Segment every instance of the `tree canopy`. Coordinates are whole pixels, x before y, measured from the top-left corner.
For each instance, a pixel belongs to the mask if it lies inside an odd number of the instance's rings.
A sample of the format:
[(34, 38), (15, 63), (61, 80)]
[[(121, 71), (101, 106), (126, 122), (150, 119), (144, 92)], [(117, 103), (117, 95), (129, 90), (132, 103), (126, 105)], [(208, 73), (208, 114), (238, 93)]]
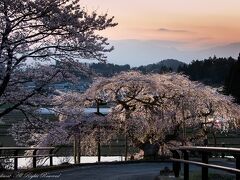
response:
[[(106, 52), (110, 52), (113, 48), (108, 46), (107, 38), (98, 35), (97, 32), (107, 28), (116, 26), (117, 24), (113, 22), (113, 17), (108, 18), (107, 14), (98, 15), (96, 12), (88, 13), (86, 9), (80, 5), (80, 0), (28, 0), (24, 1), (18, 0), (0, 0), (0, 71), (1, 75), (0, 80), (0, 108), (1, 106), (0, 117), (1, 117), (15, 109), (19, 109), (23, 110), (25, 106), (44, 104), (42, 101), (47, 98), (47, 87), (49, 83), (64, 79), (73, 80), (73, 76), (70, 76), (69, 69), (83, 70), (82, 65), (78, 62), (82, 59), (96, 59), (102, 62), (106, 60)], [(66, 65), (59, 68), (48, 65), (57, 61)], [(32, 88), (26, 88), (28, 83), (33, 83)], [(37, 103), (34, 103), (37, 97)]]
[[(216, 90), (197, 82), (190, 81), (186, 76), (174, 73), (166, 74), (151, 74), (145, 75), (138, 72), (127, 72), (108, 78), (97, 78), (90, 88), (84, 94), (74, 93), (62, 93), (54, 98), (57, 106), (53, 109), (61, 118), (54, 122), (37, 120), (33, 119), (14, 125), (12, 131), (15, 138), (19, 143), (34, 143), (31, 145), (54, 145), (72, 142), (72, 137), (77, 135), (81, 141), (82, 146), (90, 152), (96, 149), (96, 143), (97, 137), (101, 136), (101, 139), (106, 142), (112, 138), (121, 134), (125, 134), (129, 142), (143, 150), (147, 144), (154, 145), (157, 151), (160, 145), (174, 146), (189, 143), (198, 145), (202, 144), (204, 139), (208, 133), (224, 132), (239, 126), (239, 120), (240, 107), (232, 102), (230, 97), (219, 94)], [(107, 102), (111, 109), (107, 116), (91, 115), (87, 115), (83, 113), (83, 108), (94, 106), (98, 102)], [(185, 129), (191, 129), (195, 133), (187, 134)], [(33, 125), (39, 128), (29, 128)], [(31, 137), (38, 137), (33, 139)]]
[[(208, 132), (207, 129), (208, 125), (221, 131), (236, 127), (239, 122), (239, 106), (233, 103), (231, 98), (220, 94), (215, 89), (205, 86), (200, 83), (191, 81), (185, 76), (177, 74), (150, 74), (146, 75), (136, 72), (130, 72), (117, 75), (111, 78), (106, 78), (96, 81), (86, 93), (86, 96), (91, 99), (100, 99), (111, 104), (112, 109), (108, 116), (109, 120), (116, 126), (116, 129), (126, 133), (131, 137), (132, 142), (138, 145), (148, 142), (161, 144), (169, 142), (173, 140), (184, 143), (188, 142), (203, 143), (195, 140), (202, 140)], [(197, 133), (193, 133), (191, 137), (187, 137), (185, 130), (187, 128), (200, 130), (197, 138)]]

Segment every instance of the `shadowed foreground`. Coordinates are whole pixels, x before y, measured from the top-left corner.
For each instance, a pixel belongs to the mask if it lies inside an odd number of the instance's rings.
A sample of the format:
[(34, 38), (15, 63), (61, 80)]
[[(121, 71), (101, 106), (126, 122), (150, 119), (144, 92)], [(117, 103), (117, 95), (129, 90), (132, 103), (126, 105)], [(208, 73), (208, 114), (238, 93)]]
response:
[(156, 180), (160, 179), (158, 177), (160, 173), (160, 170), (167, 166), (171, 169), (171, 163), (141, 163), (139, 164), (131, 164), (125, 165), (127, 164), (115, 165), (106, 165), (78, 167), (73, 169), (68, 170), (64, 170), (57, 172), (47, 174), (46, 177), (38, 178), (39, 179), (46, 179), (48, 175), (49, 177), (54, 178), (54, 175), (56, 175), (56, 179), (72, 180), (74, 179), (79, 180)]
[[(28, 173), (21, 177), (21, 179), (46, 179), (75, 180), (135, 180), (160, 180), (179, 179), (183, 179), (183, 163), (181, 169), (180, 178), (175, 178), (170, 172), (169, 176), (160, 176), (160, 171), (167, 167), (172, 170), (172, 163), (164, 162), (152, 162), (150, 163), (139, 163), (125, 164), (91, 165), (82, 166), (69, 169), (54, 171), (56, 172), (46, 172), (41, 174)], [(235, 178), (235, 175), (229, 174), (223, 171), (213, 169), (209, 169), (209, 179), (212, 180), (220, 180), (218, 179), (230, 180)], [(201, 179), (201, 167), (193, 165), (191, 165), (189, 171), (190, 169), (190, 179), (196, 180)], [(218, 161), (210, 160), (215, 164), (220, 165), (224, 165), (230, 167), (234, 167), (236, 163), (232, 161), (228, 161), (216, 160)]]

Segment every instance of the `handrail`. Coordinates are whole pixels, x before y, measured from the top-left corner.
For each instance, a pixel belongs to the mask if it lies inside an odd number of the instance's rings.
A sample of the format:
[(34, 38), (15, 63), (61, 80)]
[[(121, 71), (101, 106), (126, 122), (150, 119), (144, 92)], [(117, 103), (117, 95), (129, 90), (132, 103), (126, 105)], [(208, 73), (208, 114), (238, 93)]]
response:
[(229, 172), (230, 173), (240, 173), (240, 170), (239, 169), (223, 166), (210, 164), (194, 161), (189, 161), (180, 159), (170, 158), (171, 161), (173, 161), (185, 163), (191, 164), (199, 166), (206, 167), (210, 168), (217, 169)]
[[(14, 170), (17, 170), (18, 168), (18, 158), (27, 158), (32, 157), (33, 167), (34, 168), (38, 167), (37, 166), (37, 157), (49, 157), (50, 165), (51, 166), (53, 166), (53, 156), (56, 154), (53, 154), (53, 152), (55, 149), (55, 147), (0, 147), (0, 152), (3, 151), (13, 151), (13, 155), (0, 155), (0, 159), (14, 158)], [(32, 155), (27, 155), (19, 156), (18, 153), (22, 150), (33, 150)], [(46, 155), (37, 155), (37, 151), (39, 150), (48, 150), (48, 154)]]
[(194, 146), (182, 146), (177, 149), (182, 150), (194, 151), (209, 152), (217, 152), (222, 153), (220, 152), (229, 153), (239, 153), (240, 155), (240, 148), (236, 148), (220, 147), (210, 147)]
[(5, 157), (1, 156), (0, 155), (0, 159), (16, 158), (26, 158), (39, 157), (44, 157), (53, 156), (56, 154), (50, 154), (46, 155), (29, 155), (23, 156), (25, 155), (21, 156), (3, 156)]
[[(178, 148), (170, 149), (173, 154), (173, 158), (169, 159), (173, 161), (173, 169), (176, 177), (180, 176), (179, 175), (180, 167), (180, 163), (184, 163), (184, 180), (189, 180), (189, 164), (192, 164), (197, 165), (202, 167), (202, 180), (207, 180), (208, 178), (208, 168), (212, 168), (221, 170), (226, 171), (230, 173), (236, 174), (236, 180), (240, 180), (240, 148), (236, 148), (218, 147), (212, 147), (192, 146), (182, 146)], [(228, 153), (232, 155), (236, 160), (236, 168), (232, 168), (230, 167), (211, 164), (208, 161), (208, 157), (211, 152), (226, 153)], [(202, 157), (202, 162), (195, 161), (189, 160), (189, 152), (197, 152), (201, 153)], [(183, 152), (184, 158), (185, 159), (181, 159), (180, 156), (179, 151)]]
[(55, 149), (55, 147), (0, 147), (0, 150), (46, 150)]

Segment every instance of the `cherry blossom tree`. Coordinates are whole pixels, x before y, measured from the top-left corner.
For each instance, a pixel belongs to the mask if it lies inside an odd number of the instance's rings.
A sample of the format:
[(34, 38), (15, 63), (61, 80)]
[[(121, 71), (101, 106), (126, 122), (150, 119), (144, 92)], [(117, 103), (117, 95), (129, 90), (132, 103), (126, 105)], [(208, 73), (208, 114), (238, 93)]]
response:
[[(80, 0), (11, 0), (1, 0), (0, 3), (0, 96), (0, 118), (12, 111), (17, 109), (25, 112), (25, 106), (45, 106), (47, 102), (43, 101), (48, 97), (48, 85), (52, 82), (67, 80), (74, 80), (68, 71), (82, 71), (83, 67), (80, 62), (81, 59), (96, 59), (103, 62), (107, 59), (105, 53), (110, 52), (113, 48), (108, 46), (107, 38), (98, 35), (97, 32), (107, 28), (116, 26), (117, 24), (113, 22), (113, 17), (108, 18), (107, 14), (98, 15), (96, 12), (88, 13), (86, 9), (80, 5)], [(50, 65), (56, 62), (62, 65), (57, 67)], [(34, 84), (31, 88), (27, 88), (28, 83)], [(39, 101), (35, 102), (36, 98)]]
[[(107, 126), (106, 118), (103, 116), (96, 113), (87, 114), (83, 111), (85, 98), (80, 93), (74, 92), (58, 92), (52, 99), (52, 104), (54, 104), (54, 108), (48, 109), (51, 110), (55, 119), (49, 120), (39, 114), (35, 114), (38, 112), (33, 112), (31, 117), (28, 115), (24, 121), (14, 124), (10, 131), (15, 140), (17, 145), (24, 146), (39, 146), (37, 147), (55, 146), (68, 145), (73, 146), (74, 157), (75, 163), (80, 163), (80, 158), (81, 154), (93, 155), (97, 155), (97, 147), (99, 139), (100, 139), (102, 143), (106, 143), (110, 140), (110, 136), (108, 136), (109, 130), (109, 126)], [(26, 153), (31, 155), (31, 151)], [(37, 152), (41, 154), (43, 152), (39, 151)]]
[[(56, 106), (54, 110), (61, 116), (51, 130), (42, 132), (36, 131), (32, 132), (36, 137), (43, 136), (34, 143), (39, 145), (54, 145), (72, 142), (75, 135), (81, 142), (81, 148), (92, 154), (96, 149), (97, 138), (99, 134), (99, 125), (104, 123), (106, 128), (101, 128), (101, 139), (107, 142), (113, 137), (117, 137), (120, 135), (125, 135), (126, 143), (126, 158), (129, 154), (127, 148), (129, 143), (143, 150), (146, 156), (156, 157), (160, 147), (166, 146), (166, 148), (178, 145), (193, 144), (201, 144), (208, 133), (217, 131), (222, 132), (239, 126), (239, 117), (240, 110), (239, 106), (233, 103), (231, 98), (220, 94), (215, 90), (199, 83), (190, 81), (186, 76), (175, 74), (156, 74), (144, 75), (138, 72), (127, 72), (115, 76), (111, 78), (97, 78), (90, 88), (84, 94), (72, 93), (62, 93), (54, 98)], [(112, 109), (106, 117), (92, 115), (87, 117), (83, 112), (83, 107), (89, 107), (102, 101), (107, 103)], [(187, 133), (185, 129), (192, 129), (195, 133)], [(16, 129), (29, 129), (24, 127), (22, 125)], [(21, 140), (25, 136), (20, 135), (18, 139)], [(15, 132), (20, 133), (16, 130)]]
[[(160, 74), (145, 75), (135, 72), (128, 72), (109, 78), (100, 79), (95, 82), (90, 89), (86, 92), (86, 96), (91, 99), (101, 99), (107, 102), (111, 105), (112, 109), (111, 113), (109, 113), (108, 118), (115, 127), (116, 132), (123, 132), (126, 136), (126, 141), (129, 140), (136, 146), (144, 150), (146, 154), (156, 155), (159, 149), (159, 146), (164, 144), (171, 145), (191, 143), (197, 143), (195, 139), (203, 139), (206, 135), (207, 124), (214, 124), (216, 120), (222, 118), (225, 122), (224, 127), (236, 127), (239, 120), (239, 106), (232, 103), (231, 98), (219, 94), (216, 90), (206, 87), (199, 83), (190, 81), (187, 77), (177, 74)], [(195, 128), (203, 132), (200, 137), (195, 137), (195, 133), (188, 135), (185, 130)]]

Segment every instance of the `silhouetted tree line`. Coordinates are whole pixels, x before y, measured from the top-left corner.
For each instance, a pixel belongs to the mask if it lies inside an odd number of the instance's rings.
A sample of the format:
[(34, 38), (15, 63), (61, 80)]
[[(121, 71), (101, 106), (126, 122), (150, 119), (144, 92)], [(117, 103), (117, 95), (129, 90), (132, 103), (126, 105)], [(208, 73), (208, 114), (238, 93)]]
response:
[(172, 71), (177, 72), (178, 68), (181, 66), (185, 65), (186, 64), (182, 62), (174, 59), (165, 59), (167, 60), (163, 60), (157, 63), (147, 65), (143, 66), (141, 66), (133, 68), (131, 69), (139, 71), (145, 74), (150, 73), (158, 73), (162, 74), (160, 73), (174, 72)]
[(121, 72), (133, 70), (139, 71), (143, 73), (143, 74), (152, 73), (162, 73), (171, 72), (174, 70), (170, 67), (164, 66), (156, 64), (152, 64), (144, 66), (135, 67), (131, 68), (130, 65), (126, 64), (127, 65), (119, 65), (107, 63), (108, 64), (100, 63), (94, 63), (90, 65), (90, 69), (94, 71), (95, 73), (105, 77), (111, 77)]
[(236, 60), (235, 61), (232, 57), (226, 58), (217, 58), (215, 55), (213, 58), (211, 57), (202, 61), (196, 60), (192, 61), (190, 64), (182, 66), (178, 68), (178, 72), (181, 72), (189, 76), (191, 80), (196, 81), (200, 81), (208, 85), (213, 85), (220, 86), (224, 84), (225, 80), (228, 75), (231, 68)]
[(134, 70), (142, 72), (144, 74), (153, 73), (157, 73), (161, 74), (164, 73), (171, 72), (174, 70), (170, 67), (164, 66), (165, 65), (153, 64), (148, 64), (150, 65), (136, 67), (131, 69)]
[(170, 67), (164, 66), (160, 66), (157, 64), (148, 64), (150, 65), (135, 67), (137, 68), (133, 68), (133, 70), (139, 71), (143, 73), (144, 74), (153, 73), (157, 73), (161, 74), (164, 73), (171, 72), (174, 70)]
[(118, 72), (133, 70), (142, 72), (143, 74), (152, 73), (165, 73), (174, 71), (176, 72), (179, 66), (182, 66), (186, 63), (181, 62), (177, 60), (171, 59), (166, 59), (168, 60), (163, 60), (157, 63), (139, 66), (140, 67), (135, 67), (131, 68), (130, 65), (126, 64), (127, 65), (119, 65), (107, 63), (108, 64), (100, 63), (96, 63), (90, 64), (90, 69), (94, 71), (96, 73), (106, 77), (110, 77), (114, 75), (120, 73)]
[(238, 59), (235, 61), (234, 62), (230, 69), (228, 76), (226, 78), (224, 86), (224, 93), (228, 95), (231, 95), (235, 97), (237, 103), (240, 103), (240, 55), (239, 53)]
[(128, 71), (132, 68), (129, 67), (131, 66), (127, 64), (125, 65), (119, 65), (107, 63), (108, 64), (102, 63), (92, 63), (94, 64), (90, 64), (90, 69), (94, 71), (96, 73), (102, 76), (106, 77), (110, 77), (123, 71)]
[(189, 65), (180, 66), (177, 71), (185, 74), (189, 76), (191, 80), (195, 81), (199, 81), (203, 83), (208, 85), (217, 87), (222, 86), (223, 88), (223, 93), (224, 93), (228, 95), (232, 95), (236, 100), (236, 102), (240, 103), (240, 55), (237, 60), (231, 57), (227, 58), (217, 58), (215, 55), (213, 58), (211, 57), (202, 61), (196, 60), (192, 61)]

